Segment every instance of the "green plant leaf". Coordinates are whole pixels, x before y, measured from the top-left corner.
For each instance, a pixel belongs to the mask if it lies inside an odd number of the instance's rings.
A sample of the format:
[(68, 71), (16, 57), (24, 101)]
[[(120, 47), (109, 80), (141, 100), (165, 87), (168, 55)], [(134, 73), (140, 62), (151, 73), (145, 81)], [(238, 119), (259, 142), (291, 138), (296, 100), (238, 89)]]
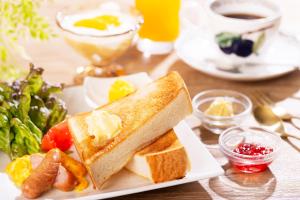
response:
[(218, 34), (215, 37), (215, 39), (219, 46), (223, 48), (228, 47), (230, 47), (231, 46), (233, 41), (236, 39), (240, 39), (242, 37), (238, 34), (227, 32), (222, 32)]
[[(47, 40), (50, 38), (55, 36), (45, 17), (41, 16), (39, 13), (39, 8), (43, 0), (0, 0), (0, 66), (0, 80), (9, 80), (14, 79), (19, 76), (20, 67), (15, 65), (17, 58), (15, 53), (22, 54), (22, 52), (18, 52), (14, 47), (19, 45), (18, 44), (19, 39), (24, 38), (30, 37), (34, 39), (41, 40)], [(9, 69), (12, 65), (14, 67)], [(11, 53), (13, 50), (14, 54)]]
[(264, 32), (262, 33), (261, 33), (256, 41), (253, 46), (253, 52), (256, 54), (258, 54), (258, 52), (261, 47), (265, 41), (265, 32)]
[(7, 50), (2, 46), (0, 46), (0, 50), (1, 60), (5, 62), (7, 59)]

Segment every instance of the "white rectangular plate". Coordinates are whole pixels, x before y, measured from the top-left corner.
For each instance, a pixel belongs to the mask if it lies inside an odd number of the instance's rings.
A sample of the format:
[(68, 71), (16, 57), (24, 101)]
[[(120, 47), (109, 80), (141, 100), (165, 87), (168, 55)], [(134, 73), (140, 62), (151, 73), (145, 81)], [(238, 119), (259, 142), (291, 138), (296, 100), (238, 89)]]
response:
[[(148, 180), (132, 173), (124, 169), (114, 176), (105, 184), (103, 189), (99, 191), (93, 189), (90, 183), (90, 187), (82, 192), (62, 192), (57, 190), (53, 190), (40, 197), (43, 199), (78, 199), (82, 200), (93, 199), (102, 199), (125, 195), (130, 194), (178, 185), (199, 180), (217, 176), (223, 174), (223, 170), (220, 166), (184, 121), (181, 121), (174, 129), (179, 139), (184, 146), (191, 162), (191, 169), (184, 178), (177, 180), (162, 183), (154, 184)], [(65, 101), (70, 114), (92, 110), (86, 103), (83, 94), (83, 87), (79, 86), (65, 89), (62, 97)], [(20, 199), (20, 190), (12, 183), (4, 172), (5, 167), (9, 160), (5, 155), (0, 153), (0, 199)]]

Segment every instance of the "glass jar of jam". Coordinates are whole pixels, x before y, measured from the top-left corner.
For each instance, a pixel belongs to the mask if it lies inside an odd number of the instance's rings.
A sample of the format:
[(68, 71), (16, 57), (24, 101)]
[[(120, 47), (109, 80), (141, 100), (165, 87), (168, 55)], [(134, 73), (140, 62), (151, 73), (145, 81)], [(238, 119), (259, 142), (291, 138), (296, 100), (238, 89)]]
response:
[(277, 156), (281, 145), (281, 138), (275, 133), (264, 129), (259, 127), (234, 127), (226, 130), (220, 135), (219, 139), (219, 143), (220, 149), (228, 159), (233, 166), (239, 170), (246, 173), (251, 173), (260, 172), (266, 170), (267, 168)]

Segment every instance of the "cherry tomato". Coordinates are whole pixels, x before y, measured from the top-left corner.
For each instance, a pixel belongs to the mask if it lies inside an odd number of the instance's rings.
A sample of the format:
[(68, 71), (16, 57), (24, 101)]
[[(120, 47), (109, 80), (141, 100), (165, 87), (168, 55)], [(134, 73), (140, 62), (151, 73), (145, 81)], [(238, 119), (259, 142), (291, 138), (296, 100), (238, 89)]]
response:
[(73, 142), (72, 137), (68, 128), (68, 124), (67, 121), (64, 121), (60, 123), (51, 128), (43, 137), (41, 146), (42, 150), (46, 152), (54, 148), (58, 148), (62, 151), (66, 151), (72, 146)]

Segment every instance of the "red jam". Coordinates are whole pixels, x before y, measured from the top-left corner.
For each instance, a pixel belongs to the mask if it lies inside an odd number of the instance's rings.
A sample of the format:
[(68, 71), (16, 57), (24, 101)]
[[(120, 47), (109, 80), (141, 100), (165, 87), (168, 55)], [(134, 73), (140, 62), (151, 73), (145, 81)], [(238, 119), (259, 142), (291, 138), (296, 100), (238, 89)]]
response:
[[(247, 155), (256, 156), (270, 154), (272, 151), (273, 153), (273, 148), (261, 146), (261, 145), (250, 143), (241, 143), (232, 151), (243, 155)], [(242, 163), (233, 162), (233, 165), (238, 169), (241, 171), (248, 173), (260, 172), (266, 170), (266, 169), (270, 163), (258, 164), (250, 164), (246, 165)]]

